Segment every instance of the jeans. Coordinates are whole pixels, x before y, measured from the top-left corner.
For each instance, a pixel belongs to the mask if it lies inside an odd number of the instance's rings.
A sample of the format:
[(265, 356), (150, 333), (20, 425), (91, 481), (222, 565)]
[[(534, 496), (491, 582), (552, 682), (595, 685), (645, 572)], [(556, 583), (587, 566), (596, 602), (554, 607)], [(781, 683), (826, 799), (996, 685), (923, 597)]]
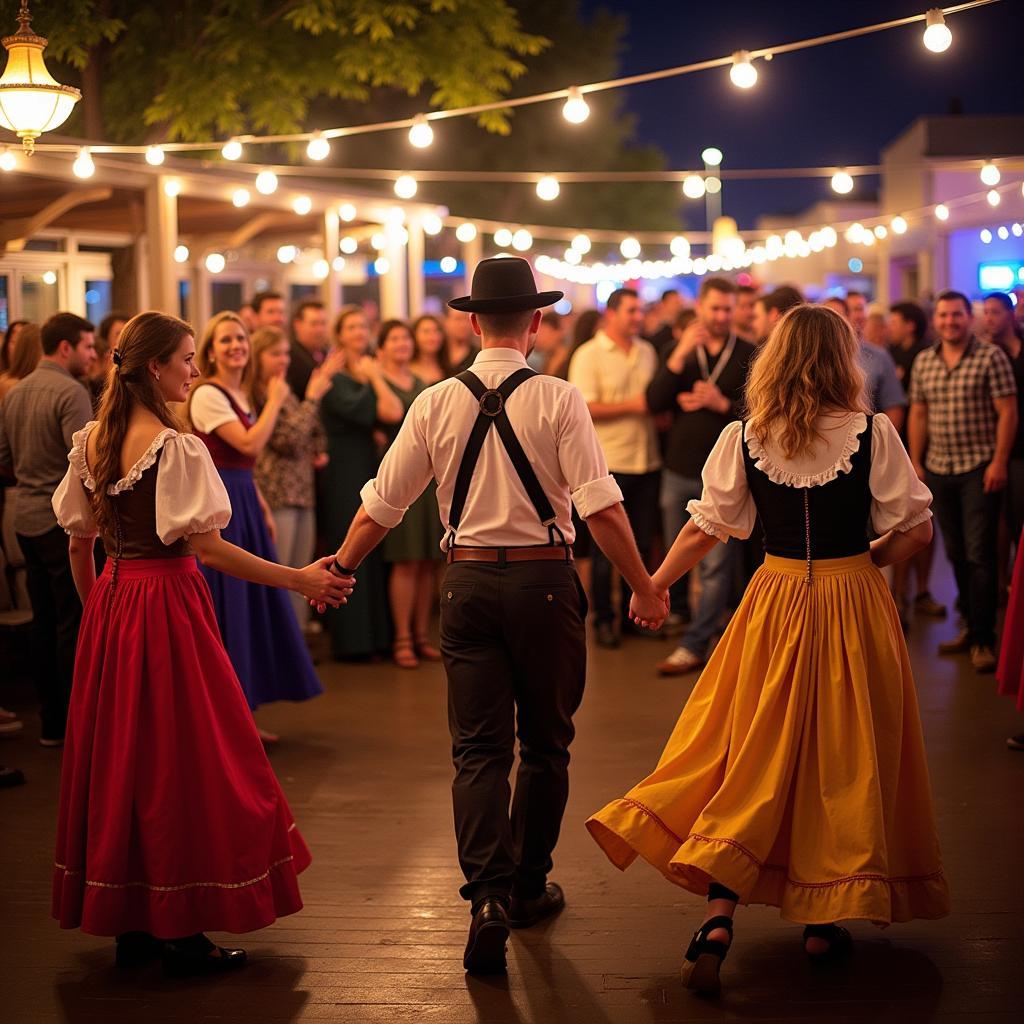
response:
[(68, 551), (68, 537), (59, 526), (39, 536), (29, 537), (18, 534), (17, 539), (25, 560), (26, 579), (33, 615), (30, 637), (32, 666), (42, 721), (42, 738), (57, 740), (64, 737), (72, 685), (75, 655), (83, 607), (74, 585)]
[[(642, 474), (612, 473), (622, 492), (624, 508), (632, 529), (641, 557), (646, 561), (649, 556), (657, 523), (660, 470)], [(610, 562), (596, 543), (593, 547), (591, 593), (596, 624), (611, 624), (615, 619), (611, 596), (612, 567)], [(632, 594), (624, 578), (621, 582), (620, 619), (625, 624), (628, 620), (628, 609)]]
[(926, 483), (934, 497), (934, 508), (942, 533), (946, 554), (954, 569), (962, 612), (966, 621), (970, 645), (994, 647), (997, 603), (997, 538), (1001, 495), (997, 493), (984, 494), (983, 481), (985, 465), (966, 473), (946, 475), (926, 473)]
[[(663, 469), (660, 492), (660, 503), (666, 555), (688, 518), (685, 509), (687, 499), (683, 495), (681, 485), (686, 479), (671, 470)], [(686, 573), (670, 587), (670, 611), (688, 618), (690, 614), (689, 601), (689, 573)]]
[[(719, 543), (697, 565), (701, 587), (699, 602), (690, 627), (681, 641), (681, 646), (699, 657), (705, 656), (712, 637), (717, 630), (722, 615), (728, 606), (733, 584), (734, 549), (732, 544)], [(666, 469), (663, 474), (661, 503), (667, 533), (670, 513), (678, 518), (681, 526), (689, 517), (685, 510), (687, 501), (701, 498), (703, 487), (701, 480), (687, 478)]]
[[(274, 509), (273, 514), (277, 529), (276, 546), (280, 563), (295, 568), (303, 568), (312, 561), (315, 543), (315, 512), (314, 508), (293, 507), (289, 506)], [(290, 591), (288, 595), (291, 601), (300, 628), (305, 628), (309, 618), (310, 609), (307, 600), (300, 594)]]

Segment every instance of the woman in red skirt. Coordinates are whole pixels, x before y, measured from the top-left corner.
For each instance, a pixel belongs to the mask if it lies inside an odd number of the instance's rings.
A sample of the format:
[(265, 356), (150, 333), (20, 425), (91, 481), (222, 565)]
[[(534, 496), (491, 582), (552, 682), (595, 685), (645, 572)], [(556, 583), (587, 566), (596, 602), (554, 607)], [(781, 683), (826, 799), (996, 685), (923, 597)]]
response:
[[(247, 954), (214, 946), (204, 931), (248, 932), (302, 908), (296, 877), (311, 861), (266, 755), (218, 631), (209, 591), (195, 561), (252, 581), (294, 590), (319, 603), (342, 604), (351, 584), (328, 573), (328, 558), (300, 570), (270, 563), (229, 544), (219, 534), (232, 516), (226, 493), (203, 442), (180, 431), (168, 404), (183, 402), (196, 375), (192, 330), (179, 319), (150, 311), (133, 318), (123, 331), (97, 420), (75, 435), (68, 473), (52, 499), (58, 521), (69, 534), (73, 575), (84, 606), (62, 771), (52, 912), (62, 927), (118, 938), (117, 963), (127, 966), (161, 957), (170, 974), (211, 973), (243, 965)], [(97, 580), (92, 554), (95, 535), (101, 535), (109, 561)]]

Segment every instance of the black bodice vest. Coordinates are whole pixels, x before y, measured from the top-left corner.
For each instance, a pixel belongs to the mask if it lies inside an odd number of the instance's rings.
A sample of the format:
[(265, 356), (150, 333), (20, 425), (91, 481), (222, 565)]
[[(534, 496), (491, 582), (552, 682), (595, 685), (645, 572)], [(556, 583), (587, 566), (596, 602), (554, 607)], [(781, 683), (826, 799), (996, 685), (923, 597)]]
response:
[(805, 560), (809, 554), (812, 559), (836, 559), (862, 554), (869, 550), (869, 529), (872, 498), (869, 481), (871, 462), (872, 416), (868, 416), (857, 452), (851, 457), (851, 472), (840, 474), (829, 483), (804, 489), (775, 483), (762, 471), (756, 468), (746, 440), (746, 422), (743, 426), (743, 450), (747, 481), (763, 526), (765, 553), (784, 558)]

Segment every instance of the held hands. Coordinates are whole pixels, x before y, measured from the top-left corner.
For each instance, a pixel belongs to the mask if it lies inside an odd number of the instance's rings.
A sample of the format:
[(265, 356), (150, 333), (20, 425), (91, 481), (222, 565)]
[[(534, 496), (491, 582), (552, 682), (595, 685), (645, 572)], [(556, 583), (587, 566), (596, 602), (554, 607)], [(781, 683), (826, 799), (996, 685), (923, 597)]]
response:
[(347, 602), (347, 598), (353, 591), (355, 584), (355, 578), (351, 576), (339, 577), (330, 570), (335, 561), (331, 555), (320, 559), (298, 571), (298, 584), (294, 589), (308, 599), (311, 606), (322, 612), (329, 606), (336, 608)]
[(641, 627), (656, 630), (660, 627), (669, 613), (669, 594), (667, 588), (658, 589), (652, 580), (650, 586), (642, 593), (634, 591), (630, 603), (629, 616), (632, 621)]
[(986, 468), (983, 479), (983, 487), (984, 493), (994, 493), (1003, 490), (1006, 486), (1008, 478), (1008, 471), (1006, 463), (993, 460)]

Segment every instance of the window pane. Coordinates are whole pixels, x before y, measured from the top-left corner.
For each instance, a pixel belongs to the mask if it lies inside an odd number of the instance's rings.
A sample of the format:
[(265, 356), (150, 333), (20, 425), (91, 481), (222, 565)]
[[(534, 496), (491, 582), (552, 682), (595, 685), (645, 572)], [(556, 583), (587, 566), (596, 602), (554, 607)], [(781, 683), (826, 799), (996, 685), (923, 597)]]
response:
[(58, 311), (58, 273), (54, 271), (46, 271), (42, 273), (24, 273), (21, 279), (21, 301), (22, 319), (41, 324), (50, 316)]
[(97, 325), (111, 311), (111, 295), (112, 285), (110, 280), (100, 280), (98, 281), (85, 281), (85, 288), (86, 319)]
[(242, 282), (213, 282), (211, 287), (212, 305), (212, 313), (215, 314), (225, 310), (238, 310), (242, 303)]

